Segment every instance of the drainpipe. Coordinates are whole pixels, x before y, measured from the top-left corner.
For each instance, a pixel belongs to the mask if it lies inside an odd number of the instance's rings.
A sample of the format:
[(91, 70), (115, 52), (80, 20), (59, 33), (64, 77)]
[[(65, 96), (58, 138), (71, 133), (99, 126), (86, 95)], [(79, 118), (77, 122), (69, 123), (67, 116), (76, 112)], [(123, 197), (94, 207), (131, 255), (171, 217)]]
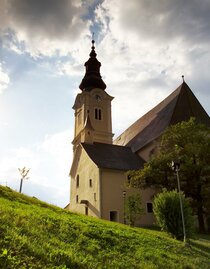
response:
[(98, 167), (99, 178), (98, 176), (99, 180), (99, 183), (98, 181), (99, 187), (99, 218), (102, 218), (102, 185), (101, 181), (102, 175), (101, 169)]

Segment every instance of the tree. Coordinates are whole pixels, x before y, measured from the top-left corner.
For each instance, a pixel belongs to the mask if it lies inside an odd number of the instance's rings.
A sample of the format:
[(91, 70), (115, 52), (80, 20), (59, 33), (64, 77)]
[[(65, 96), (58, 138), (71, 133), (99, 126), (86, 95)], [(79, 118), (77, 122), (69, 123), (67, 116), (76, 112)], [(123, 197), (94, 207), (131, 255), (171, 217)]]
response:
[(19, 168), (18, 169), (19, 171), (21, 176), (20, 187), (19, 192), (21, 193), (22, 192), (22, 188), (23, 180), (30, 178), (28, 176), (27, 178), (28, 172), (29, 174), (30, 169), (28, 169), (25, 167), (21, 168), (23, 169)]
[[(180, 207), (179, 194), (176, 190), (170, 191), (166, 191), (166, 188), (165, 190), (157, 195), (154, 200), (153, 206), (153, 210), (157, 220), (157, 222), (163, 230), (173, 235), (178, 239), (183, 239), (184, 236), (182, 219), (181, 214)], [(193, 222), (192, 211), (188, 202), (183, 193), (181, 193), (181, 197), (183, 206), (185, 229), (188, 238), (191, 234), (192, 236), (193, 228)]]
[(163, 187), (169, 190), (174, 190), (177, 186), (175, 175), (171, 168), (171, 162), (175, 159), (179, 159), (181, 164), (179, 173), (180, 177), (181, 190), (185, 193), (186, 197), (190, 197), (190, 203), (193, 209), (193, 213), (197, 215), (199, 228), (199, 232), (205, 232), (205, 226), (204, 217), (210, 210), (210, 205), (209, 201), (210, 197), (210, 128), (201, 124), (197, 124), (193, 117), (189, 121), (176, 124), (168, 127), (162, 136), (161, 141), (157, 149), (155, 154), (148, 163), (145, 164), (144, 169), (137, 171), (133, 171), (129, 172), (131, 183), (134, 187), (151, 187), (149, 186)]
[(142, 201), (141, 203), (141, 198), (140, 194), (134, 194), (127, 197), (125, 204), (125, 215), (129, 225), (134, 226), (137, 216), (143, 213), (143, 208), (141, 207)]

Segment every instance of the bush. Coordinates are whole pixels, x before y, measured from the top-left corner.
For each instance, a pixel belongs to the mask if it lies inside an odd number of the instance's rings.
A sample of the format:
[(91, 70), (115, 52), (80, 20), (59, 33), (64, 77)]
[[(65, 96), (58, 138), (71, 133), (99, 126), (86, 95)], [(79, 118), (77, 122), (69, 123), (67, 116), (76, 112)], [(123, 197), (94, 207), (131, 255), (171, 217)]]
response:
[(129, 225), (134, 226), (137, 218), (139, 216), (143, 213), (142, 203), (140, 194), (132, 194), (134, 195), (130, 195), (126, 200), (125, 207), (125, 211), (126, 219)]
[[(171, 191), (167, 191), (165, 190), (161, 193), (160, 193), (155, 197), (154, 202), (154, 213), (156, 217), (157, 221), (157, 222), (163, 230), (175, 236), (175, 238), (180, 240), (183, 239), (183, 227), (180, 206), (180, 202), (179, 193), (175, 190)], [(188, 201), (185, 197), (183, 193), (181, 193), (181, 197), (183, 206), (184, 218), (186, 233), (186, 237), (190, 237), (192, 235), (193, 231), (194, 224), (193, 221), (192, 211), (189, 205)]]

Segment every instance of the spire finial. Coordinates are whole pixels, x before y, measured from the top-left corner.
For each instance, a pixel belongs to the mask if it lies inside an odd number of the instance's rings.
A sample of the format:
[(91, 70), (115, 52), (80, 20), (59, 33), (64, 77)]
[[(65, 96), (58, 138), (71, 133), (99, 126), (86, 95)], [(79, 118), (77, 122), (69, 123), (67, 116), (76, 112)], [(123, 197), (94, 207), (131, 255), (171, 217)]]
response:
[(94, 37), (94, 33), (92, 33), (92, 39), (91, 44), (92, 42), (91, 51), (89, 55), (90, 57), (86, 63), (85, 61), (85, 65), (86, 69), (85, 75), (79, 87), (82, 90), (89, 91), (93, 89), (94, 88), (99, 88), (103, 90), (107, 89), (106, 88), (106, 85), (102, 79), (100, 73), (100, 68), (101, 64), (97, 59), (96, 57), (97, 55), (95, 51), (95, 45), (94, 47), (95, 42)]
[(92, 44), (90, 56), (91, 57), (95, 58), (97, 55), (95, 51), (95, 45), (94, 47), (95, 42), (94, 37), (94, 31), (92, 34), (92, 42), (91, 40)]
[(95, 49), (94, 43), (95, 44), (94, 36), (94, 32), (92, 32), (92, 49)]
[(182, 75), (183, 82), (185, 82), (184, 77), (184, 75)]

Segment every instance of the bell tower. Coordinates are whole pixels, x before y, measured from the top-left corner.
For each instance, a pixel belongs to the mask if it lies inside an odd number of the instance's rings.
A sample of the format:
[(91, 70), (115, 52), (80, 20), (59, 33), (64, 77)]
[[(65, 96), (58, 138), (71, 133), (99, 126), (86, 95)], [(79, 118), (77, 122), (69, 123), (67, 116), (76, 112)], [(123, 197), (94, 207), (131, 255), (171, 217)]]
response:
[(96, 58), (97, 55), (95, 51), (94, 40), (92, 40), (92, 45), (89, 59), (85, 64), (85, 75), (79, 87), (82, 92), (77, 95), (73, 108), (75, 111), (75, 124), (74, 139), (72, 143), (74, 146), (74, 152), (79, 143), (92, 143), (97, 142), (101, 143), (112, 144), (112, 138), (113, 136), (112, 131), (111, 108), (111, 101), (114, 99), (105, 91), (106, 85), (102, 79), (100, 72), (101, 63)]

